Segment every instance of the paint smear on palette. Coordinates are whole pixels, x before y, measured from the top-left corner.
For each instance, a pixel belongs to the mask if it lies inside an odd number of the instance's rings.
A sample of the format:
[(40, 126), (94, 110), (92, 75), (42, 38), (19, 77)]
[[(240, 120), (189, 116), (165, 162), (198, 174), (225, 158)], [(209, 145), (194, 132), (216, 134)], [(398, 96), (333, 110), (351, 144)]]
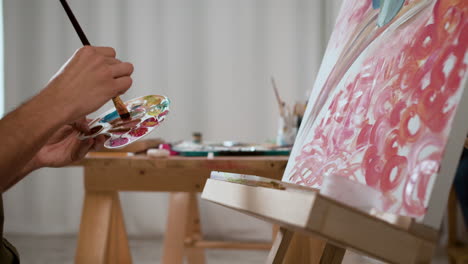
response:
[(154, 106), (148, 111), (148, 115), (153, 116), (158, 116), (161, 112), (162, 111), (159, 107), (155, 106)]
[(112, 112), (103, 117), (99, 122), (102, 123), (107, 123), (115, 120), (120, 117), (119, 116), (119, 115), (117, 111), (113, 111), (115, 112)]
[(143, 127), (153, 127), (159, 124), (159, 122), (156, 118), (152, 117), (153, 118), (149, 118), (142, 122), (141, 125)]
[(89, 132), (88, 132), (83, 135), (88, 136), (90, 136), (95, 134), (101, 131), (102, 129), (103, 131), (103, 126), (99, 125), (98, 126), (92, 127)]
[(130, 128), (117, 128), (109, 130), (109, 134), (110, 133), (117, 135), (122, 135), (130, 131), (132, 129)]
[(160, 114), (159, 115), (158, 117), (160, 118), (165, 117), (168, 113), (167, 109), (166, 111), (165, 111)]
[(142, 98), (145, 100), (146, 100), (146, 104), (144, 105), (148, 106), (157, 105), (161, 103), (162, 99), (164, 99), (164, 97), (156, 96), (146, 96)]
[(148, 128), (144, 127), (140, 127), (140, 128), (133, 129), (129, 132), (129, 136), (130, 135), (134, 137), (141, 137), (147, 133), (148, 132)]
[(145, 114), (145, 109), (143, 107), (139, 107), (141, 108), (132, 109), (131, 113), (130, 111), (131, 118), (135, 119), (142, 118)]
[(128, 143), (130, 139), (122, 137), (120, 138), (110, 139), (109, 143), (111, 147), (119, 147), (124, 145)]
[(141, 120), (141, 119), (124, 120), (120, 120), (120, 119), (116, 121), (118, 122), (112, 123), (111, 123), (113, 128), (133, 128), (137, 127)]

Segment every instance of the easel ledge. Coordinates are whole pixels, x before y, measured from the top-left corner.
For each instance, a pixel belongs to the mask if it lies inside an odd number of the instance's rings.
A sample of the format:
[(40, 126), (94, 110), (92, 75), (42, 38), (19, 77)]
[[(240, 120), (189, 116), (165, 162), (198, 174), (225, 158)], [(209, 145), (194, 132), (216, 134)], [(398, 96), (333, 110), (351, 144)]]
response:
[(350, 249), (378, 259), (392, 263), (430, 263), (436, 244), (438, 232), (432, 228), (416, 223), (408, 217), (399, 217), (387, 214), (378, 216), (360, 211), (352, 207), (337, 202), (322, 195), (315, 190), (301, 192), (250, 186), (222, 181), (208, 179), (203, 192), (202, 198), (239, 211), (281, 226), (288, 229), (282, 236), (289, 237), (288, 230), (322, 237), (331, 243), (328, 247), (335, 245), (345, 249)]

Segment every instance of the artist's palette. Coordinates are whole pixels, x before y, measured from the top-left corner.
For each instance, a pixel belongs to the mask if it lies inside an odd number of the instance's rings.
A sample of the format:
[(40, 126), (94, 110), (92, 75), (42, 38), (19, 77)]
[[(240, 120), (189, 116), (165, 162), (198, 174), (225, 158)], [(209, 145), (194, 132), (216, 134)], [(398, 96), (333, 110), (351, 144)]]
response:
[(106, 135), (110, 137), (104, 144), (104, 147), (111, 149), (123, 147), (149, 134), (164, 121), (169, 111), (170, 100), (167, 97), (158, 95), (151, 95), (128, 100), (125, 104), (132, 118), (128, 120), (122, 120), (116, 110), (112, 109), (102, 114), (91, 122), (89, 125), (91, 131), (87, 135), (83, 134), (78, 137), (81, 139), (95, 137), (102, 134)]

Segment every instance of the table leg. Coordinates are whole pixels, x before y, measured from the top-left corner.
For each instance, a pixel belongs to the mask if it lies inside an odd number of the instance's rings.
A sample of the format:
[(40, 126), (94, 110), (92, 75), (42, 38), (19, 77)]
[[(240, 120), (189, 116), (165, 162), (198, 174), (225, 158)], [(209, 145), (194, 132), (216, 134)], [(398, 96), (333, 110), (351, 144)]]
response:
[(85, 263), (106, 264), (106, 254), (109, 236), (109, 230), (111, 222), (111, 216), (115, 192), (89, 192), (87, 191), (85, 195), (78, 238), (78, 242), (75, 260), (77, 264)]
[[(190, 212), (188, 220), (186, 227), (186, 241), (198, 241), (202, 239), (201, 221), (200, 219), (198, 202), (196, 193), (190, 193), (190, 203), (189, 208)], [(205, 264), (205, 251), (203, 248), (187, 247), (185, 251), (187, 258), (188, 264)]]
[(112, 209), (110, 229), (108, 241), (107, 259), (107, 263), (112, 264), (128, 264), (132, 263), (128, 240), (124, 222), (122, 210), (118, 192), (114, 196)]
[(191, 194), (186, 192), (170, 193), (169, 209), (166, 228), (163, 250), (162, 263), (165, 264), (182, 264), (184, 255), (184, 247), (186, 231), (186, 227), (188, 222)]

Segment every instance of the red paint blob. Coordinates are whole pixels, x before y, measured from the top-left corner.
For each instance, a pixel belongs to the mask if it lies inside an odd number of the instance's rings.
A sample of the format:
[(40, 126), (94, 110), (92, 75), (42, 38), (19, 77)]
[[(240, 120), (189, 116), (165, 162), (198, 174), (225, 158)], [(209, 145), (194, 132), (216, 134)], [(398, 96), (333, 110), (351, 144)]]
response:
[(170, 111), (167, 110), (158, 115), (159, 118), (165, 117), (168, 113)]
[(144, 127), (153, 127), (159, 124), (158, 120), (155, 118), (149, 118), (147, 119), (141, 123), (141, 126)]

